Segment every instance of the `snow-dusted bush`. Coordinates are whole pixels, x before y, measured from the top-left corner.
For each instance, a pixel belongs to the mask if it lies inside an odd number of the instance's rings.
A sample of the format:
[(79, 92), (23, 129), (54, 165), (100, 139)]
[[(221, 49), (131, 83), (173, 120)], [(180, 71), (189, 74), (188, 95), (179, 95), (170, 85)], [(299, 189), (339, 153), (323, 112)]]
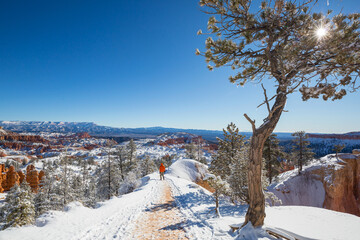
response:
[(119, 190), (119, 194), (125, 194), (129, 193), (133, 191), (138, 187), (140, 186), (141, 182), (138, 178), (137, 174), (136, 173), (132, 171), (133, 172), (129, 172), (122, 183), (121, 184)]

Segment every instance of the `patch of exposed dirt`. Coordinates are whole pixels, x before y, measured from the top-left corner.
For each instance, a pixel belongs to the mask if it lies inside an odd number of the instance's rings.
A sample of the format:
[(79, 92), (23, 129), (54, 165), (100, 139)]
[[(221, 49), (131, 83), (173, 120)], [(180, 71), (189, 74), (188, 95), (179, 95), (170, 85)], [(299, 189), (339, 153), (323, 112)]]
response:
[(189, 239), (185, 236), (185, 232), (183, 228), (184, 220), (171, 194), (170, 186), (167, 181), (163, 181), (160, 185), (163, 189), (163, 196), (161, 197), (159, 202), (146, 210), (141, 214), (136, 223), (136, 226), (132, 235), (132, 239), (151, 240), (164, 240), (173, 239), (171, 240), (180, 239)]

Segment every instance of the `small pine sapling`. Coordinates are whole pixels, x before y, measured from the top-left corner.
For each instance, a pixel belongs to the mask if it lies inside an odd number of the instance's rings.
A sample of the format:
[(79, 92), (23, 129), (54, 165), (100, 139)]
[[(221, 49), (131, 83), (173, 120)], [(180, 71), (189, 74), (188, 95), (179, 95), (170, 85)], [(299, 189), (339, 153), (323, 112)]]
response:
[(194, 143), (191, 143), (185, 146), (186, 154), (186, 158), (193, 159), (195, 160), (197, 156), (197, 149)]
[(228, 194), (230, 190), (229, 187), (228, 183), (226, 181), (222, 180), (220, 176), (216, 176), (212, 174), (207, 174), (204, 179), (205, 180), (207, 180), (210, 186), (215, 190), (213, 194), (213, 195), (215, 202), (215, 206), (214, 210), (213, 210), (218, 217), (221, 217), (219, 206), (219, 201), (221, 196), (226, 195)]
[(334, 146), (333, 151), (337, 152), (336, 153), (336, 157), (338, 160), (338, 153), (339, 153), (345, 148), (345, 144), (337, 144), (335, 145)]

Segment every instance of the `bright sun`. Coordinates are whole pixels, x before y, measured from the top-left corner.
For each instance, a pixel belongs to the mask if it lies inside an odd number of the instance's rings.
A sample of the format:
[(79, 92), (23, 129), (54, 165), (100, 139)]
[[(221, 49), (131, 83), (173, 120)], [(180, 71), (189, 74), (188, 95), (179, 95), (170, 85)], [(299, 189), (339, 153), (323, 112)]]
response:
[(319, 39), (323, 38), (327, 33), (327, 30), (323, 27), (321, 27), (316, 30), (316, 34)]

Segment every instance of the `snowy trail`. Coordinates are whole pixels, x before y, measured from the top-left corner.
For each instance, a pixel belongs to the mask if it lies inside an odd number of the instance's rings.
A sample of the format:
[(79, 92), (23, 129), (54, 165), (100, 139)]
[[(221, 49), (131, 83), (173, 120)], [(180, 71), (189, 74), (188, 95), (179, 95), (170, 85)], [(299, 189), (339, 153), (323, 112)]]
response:
[(167, 178), (171, 186), (173, 195), (175, 196), (176, 202), (179, 206), (181, 211), (187, 218), (186, 230), (188, 234), (191, 239), (213, 239), (213, 230), (210, 225), (209, 227), (203, 220), (200, 219), (192, 209), (190, 205), (188, 205), (183, 202), (179, 200), (181, 195), (187, 194), (183, 192), (181, 187), (177, 186), (177, 184), (181, 183), (181, 179), (180, 179), (173, 177), (167, 176)]
[(189, 189), (190, 181), (177, 178), (169, 174), (165, 174), (166, 181), (160, 181), (158, 173), (154, 173), (147, 176), (148, 179), (144, 185), (133, 192), (119, 197), (115, 197), (109, 200), (99, 204), (99, 208), (93, 209), (83, 207), (79, 202), (74, 202), (65, 207), (64, 211), (52, 211), (38, 218), (35, 225), (18, 228), (10, 228), (0, 232), (0, 240), (6, 239), (19, 240), (45, 239), (68, 240), (80, 240), (141, 239), (215, 239), (212, 228), (192, 210), (193, 204), (189, 206), (188, 201), (201, 205), (201, 199), (191, 198), (185, 201), (186, 195), (193, 191), (197, 192), (199, 189)]
[(161, 194), (161, 187), (159, 187), (160, 181), (157, 180), (158, 174), (151, 174), (148, 181), (144, 186), (129, 194), (124, 195), (118, 198), (114, 198), (105, 202), (99, 207), (95, 209), (91, 209), (81, 206), (81, 204), (75, 202), (68, 205), (64, 212), (56, 211), (52, 211), (37, 220), (36, 226), (29, 226), (16, 229), (17, 234), (13, 235), (14, 229), (9, 229), (0, 232), (0, 239), (10, 239), (15, 240), (20, 239), (34, 239), (34, 235), (38, 239), (54, 239), (58, 240), (81, 239), (95, 239), (99, 240), (114, 239), (131, 239), (131, 234), (136, 218), (146, 209), (153, 204), (159, 201)]
[(159, 188), (161, 186), (162, 196), (159, 202), (148, 209), (137, 219), (133, 233), (132, 239), (150, 240), (151, 239), (188, 239), (185, 232), (183, 228), (183, 224), (185, 220), (179, 210), (172, 196), (170, 188), (168, 181), (160, 181)]

